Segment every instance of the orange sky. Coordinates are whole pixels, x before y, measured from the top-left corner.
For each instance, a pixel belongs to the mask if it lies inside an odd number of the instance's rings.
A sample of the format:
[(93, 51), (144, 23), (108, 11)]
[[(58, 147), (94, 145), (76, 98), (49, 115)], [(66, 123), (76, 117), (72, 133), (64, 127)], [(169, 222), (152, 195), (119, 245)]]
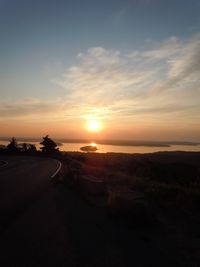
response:
[(111, 124), (105, 125), (100, 131), (96, 132), (91, 132), (86, 128), (86, 124), (82, 122), (82, 124), (72, 126), (67, 124), (55, 123), (54, 125), (46, 123), (26, 123), (12, 122), (12, 127), (9, 123), (1, 125), (1, 136), (16, 137), (41, 137), (47, 134), (55, 138), (69, 138), (79, 139), (79, 138), (91, 140), (106, 139), (115, 139), (122, 140), (126, 139), (133, 140), (156, 140), (160, 141), (165, 140), (183, 140), (198, 141), (200, 134), (200, 129), (198, 129), (196, 125), (190, 125), (190, 127), (186, 127), (185, 125), (181, 125), (176, 127), (172, 125), (170, 126), (148, 125), (149, 126), (134, 125), (130, 126), (130, 125), (123, 124), (115, 126)]

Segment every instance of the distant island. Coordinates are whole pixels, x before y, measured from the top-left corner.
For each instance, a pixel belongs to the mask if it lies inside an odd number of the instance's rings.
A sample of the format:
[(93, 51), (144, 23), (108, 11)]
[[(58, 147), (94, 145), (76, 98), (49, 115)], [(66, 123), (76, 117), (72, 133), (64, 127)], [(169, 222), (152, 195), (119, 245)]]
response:
[(89, 146), (84, 146), (80, 148), (81, 151), (88, 152), (95, 152), (97, 149), (97, 147), (92, 145), (87, 145)]

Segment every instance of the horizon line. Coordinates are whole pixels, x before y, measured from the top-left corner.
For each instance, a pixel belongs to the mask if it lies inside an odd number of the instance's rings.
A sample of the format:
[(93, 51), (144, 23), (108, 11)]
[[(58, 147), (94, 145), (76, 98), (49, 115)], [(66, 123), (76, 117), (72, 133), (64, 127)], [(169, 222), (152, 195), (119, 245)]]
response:
[[(158, 141), (154, 140), (150, 140), (128, 139), (100, 139), (96, 138), (96, 139), (78, 138), (63, 138), (65, 137), (56, 138), (55, 136), (54, 140), (59, 142), (70, 143), (89, 143), (93, 142), (101, 144), (118, 145), (128, 145), (128, 146), (132, 145), (136, 146), (149, 145), (166, 146), (171, 145), (200, 145), (200, 141), (187, 141), (167, 140), (169, 141), (164, 140)], [(19, 136), (21, 137), (14, 137), (19, 141), (27, 141), (38, 142), (44, 137), (23, 137)], [(2, 136), (4, 137), (0, 137), (0, 141), (8, 141), (13, 137)]]

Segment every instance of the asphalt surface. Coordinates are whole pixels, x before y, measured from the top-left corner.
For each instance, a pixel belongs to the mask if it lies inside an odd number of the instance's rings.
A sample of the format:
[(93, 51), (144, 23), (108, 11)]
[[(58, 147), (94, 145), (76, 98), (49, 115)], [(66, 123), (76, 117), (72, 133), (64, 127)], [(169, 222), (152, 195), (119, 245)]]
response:
[(5, 157), (1, 156), (0, 159), (1, 162), (7, 162), (7, 164), (0, 166), (0, 232), (4, 231), (11, 224), (34, 202), (38, 197), (47, 185), (50, 179), (50, 176), (55, 172), (58, 167), (58, 162), (53, 159), (47, 159), (34, 157), (20, 156), (15, 156)]

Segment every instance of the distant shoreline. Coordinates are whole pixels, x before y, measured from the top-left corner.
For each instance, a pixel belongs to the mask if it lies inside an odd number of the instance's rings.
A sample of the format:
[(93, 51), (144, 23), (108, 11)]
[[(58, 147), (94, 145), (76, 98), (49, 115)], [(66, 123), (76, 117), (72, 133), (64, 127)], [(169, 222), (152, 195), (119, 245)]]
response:
[[(59, 143), (83, 143), (88, 144), (92, 141), (98, 144), (103, 145), (123, 146), (132, 146), (139, 147), (137, 146), (150, 147), (170, 147), (173, 145), (177, 145), (184, 146), (182, 145), (192, 146), (196, 146), (200, 145), (200, 142), (180, 141), (155, 141), (135, 140), (98, 140), (78, 139), (70, 139), (58, 138), (53, 139), (60, 144), (58, 145), (62, 145)], [(42, 138), (27, 138), (20, 137), (16, 138), (18, 142), (40, 142)], [(12, 138), (4, 137), (0, 137), (0, 141), (8, 141)]]

